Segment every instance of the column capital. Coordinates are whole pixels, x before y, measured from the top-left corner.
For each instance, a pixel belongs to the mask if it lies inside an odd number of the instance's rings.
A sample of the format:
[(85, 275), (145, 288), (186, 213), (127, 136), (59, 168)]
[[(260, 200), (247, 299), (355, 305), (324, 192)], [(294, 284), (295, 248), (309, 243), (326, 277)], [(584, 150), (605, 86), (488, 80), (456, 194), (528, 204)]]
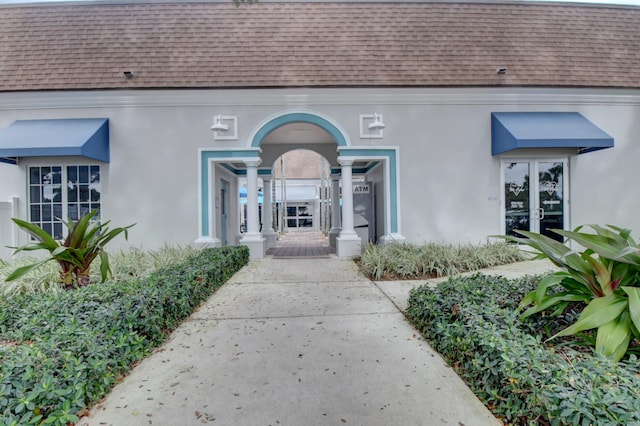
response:
[(336, 181), (340, 181), (341, 177), (341, 175), (339, 174), (331, 174), (330, 176), (331, 180)]
[(347, 159), (339, 157), (338, 156), (337, 160), (340, 165), (344, 167), (345, 166), (352, 166), (354, 162), (354, 160), (350, 158)]
[(258, 167), (261, 163), (261, 159), (259, 158), (257, 159), (247, 160), (243, 160), (243, 163), (248, 167)]

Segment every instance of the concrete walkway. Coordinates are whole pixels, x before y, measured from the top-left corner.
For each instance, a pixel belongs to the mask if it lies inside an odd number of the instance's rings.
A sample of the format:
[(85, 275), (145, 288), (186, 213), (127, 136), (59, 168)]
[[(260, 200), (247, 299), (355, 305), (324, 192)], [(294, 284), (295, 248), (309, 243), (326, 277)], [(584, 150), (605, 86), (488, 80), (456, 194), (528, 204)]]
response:
[(83, 425), (195, 425), (208, 423), (226, 425), (456, 425), (480, 426), (500, 424), (457, 376), (408, 323), (397, 307), (378, 285), (361, 276), (352, 262), (332, 257), (324, 259), (279, 259), (270, 257), (248, 264), (177, 330), (163, 347), (146, 359), (78, 424)]

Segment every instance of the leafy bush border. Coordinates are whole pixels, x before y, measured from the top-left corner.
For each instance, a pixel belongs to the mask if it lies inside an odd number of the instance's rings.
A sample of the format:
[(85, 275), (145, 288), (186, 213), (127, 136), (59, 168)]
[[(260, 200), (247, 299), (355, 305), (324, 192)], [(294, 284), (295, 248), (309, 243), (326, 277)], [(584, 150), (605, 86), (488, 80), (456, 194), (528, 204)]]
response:
[(536, 316), (525, 322), (519, 320), (517, 306), (522, 297), (536, 287), (542, 277), (528, 277), (511, 281), (501, 277), (491, 277), (478, 274), (469, 277), (453, 278), (437, 287), (422, 286), (411, 291), (406, 315), (437, 351), (450, 363), (476, 394), (497, 416), (509, 425), (551, 424), (598, 425), (640, 424), (640, 380), (638, 376), (638, 359), (634, 355), (616, 364), (596, 354), (575, 351), (566, 347), (547, 347), (542, 341), (541, 330), (549, 325), (548, 317)]
[(247, 246), (204, 249), (186, 262), (158, 270), (145, 279), (83, 287), (70, 292), (25, 295), (11, 300), (0, 300), (0, 425), (53, 424), (63, 425), (79, 421), (79, 417), (93, 404), (109, 392), (110, 388), (140, 360), (163, 342), (172, 331), (218, 288), (249, 261), (249, 252)]

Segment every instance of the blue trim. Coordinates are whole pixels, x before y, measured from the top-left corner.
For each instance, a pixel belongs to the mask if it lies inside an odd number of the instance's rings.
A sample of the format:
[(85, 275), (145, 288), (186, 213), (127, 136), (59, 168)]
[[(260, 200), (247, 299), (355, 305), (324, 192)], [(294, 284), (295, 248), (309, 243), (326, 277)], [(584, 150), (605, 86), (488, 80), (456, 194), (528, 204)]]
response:
[(346, 140), (342, 132), (333, 124), (327, 120), (314, 114), (306, 113), (288, 113), (271, 120), (261, 127), (254, 137), (251, 146), (253, 147), (257, 147), (261, 146), (263, 139), (272, 131), (286, 124), (293, 123), (307, 123), (316, 125), (329, 133), (336, 142), (338, 146), (347, 146)]
[(217, 151), (208, 151), (204, 150), (200, 152), (200, 183), (201, 191), (200, 195), (201, 205), (201, 236), (211, 236), (209, 225), (210, 213), (209, 208), (210, 194), (208, 170), (208, 165), (211, 160), (218, 160), (218, 162), (225, 160), (233, 160), (254, 159), (259, 160), (259, 149), (254, 149), (250, 150), (239, 150)]
[(520, 148), (576, 148), (579, 154), (615, 146), (613, 138), (579, 113), (575, 112), (502, 112), (500, 113), (491, 113), (492, 149), (492, 156)]
[[(247, 172), (246, 173), (246, 169), (237, 169), (232, 166), (229, 164), (225, 163), (221, 163), (222, 168), (223, 167), (232, 173), (237, 176), (246, 176)], [(272, 175), (272, 169), (268, 168), (270, 169), (258, 169), (258, 176)]]
[(88, 119), (61, 119), (39, 120), (20, 120), (16, 121), (0, 133), (0, 158), (19, 157), (81, 156), (109, 163), (109, 127), (107, 118), (90, 118)]
[(374, 156), (382, 156), (388, 158), (389, 168), (389, 177), (390, 211), (390, 233), (399, 233), (398, 226), (398, 195), (397, 190), (398, 186), (397, 153), (395, 149), (367, 149), (348, 148), (339, 150), (339, 156), (352, 157), (356, 157), (364, 159)]

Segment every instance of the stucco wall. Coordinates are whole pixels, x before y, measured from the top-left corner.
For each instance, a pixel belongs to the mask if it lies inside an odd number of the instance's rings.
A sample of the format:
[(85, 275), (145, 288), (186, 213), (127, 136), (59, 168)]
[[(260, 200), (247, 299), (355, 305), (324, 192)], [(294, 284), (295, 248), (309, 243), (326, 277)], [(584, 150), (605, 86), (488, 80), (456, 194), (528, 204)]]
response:
[[(158, 248), (166, 244), (191, 244), (198, 238), (198, 148), (249, 147), (252, 134), (272, 116), (288, 111), (306, 111), (330, 117), (345, 134), (351, 146), (374, 147), (399, 147), (400, 231), (409, 241), (479, 241), (501, 232), (500, 159), (491, 155), (490, 113), (496, 111), (578, 111), (615, 138), (615, 148), (570, 157), (571, 227), (585, 222), (612, 223), (631, 227), (640, 233), (640, 198), (634, 191), (640, 153), (640, 91), (521, 89), (488, 89), (351, 89), (204, 91), (143, 91), (19, 93), (0, 93), (0, 130), (18, 119), (105, 117), (110, 119), (111, 163), (103, 165), (102, 190), (103, 215), (116, 226), (138, 223), (130, 232), (129, 244), (148, 249)], [(22, 160), (19, 166), (0, 164), (0, 201), (17, 194), (21, 199), (21, 214), (25, 214), (26, 188), (25, 166), (29, 164), (66, 164), (65, 159), (35, 159)], [(238, 139), (233, 141), (214, 141), (210, 128), (213, 116), (219, 114), (238, 116)], [(383, 139), (361, 139), (359, 135), (359, 114), (382, 113), (386, 126)], [(377, 170), (373, 176), (376, 182), (381, 179)]]

